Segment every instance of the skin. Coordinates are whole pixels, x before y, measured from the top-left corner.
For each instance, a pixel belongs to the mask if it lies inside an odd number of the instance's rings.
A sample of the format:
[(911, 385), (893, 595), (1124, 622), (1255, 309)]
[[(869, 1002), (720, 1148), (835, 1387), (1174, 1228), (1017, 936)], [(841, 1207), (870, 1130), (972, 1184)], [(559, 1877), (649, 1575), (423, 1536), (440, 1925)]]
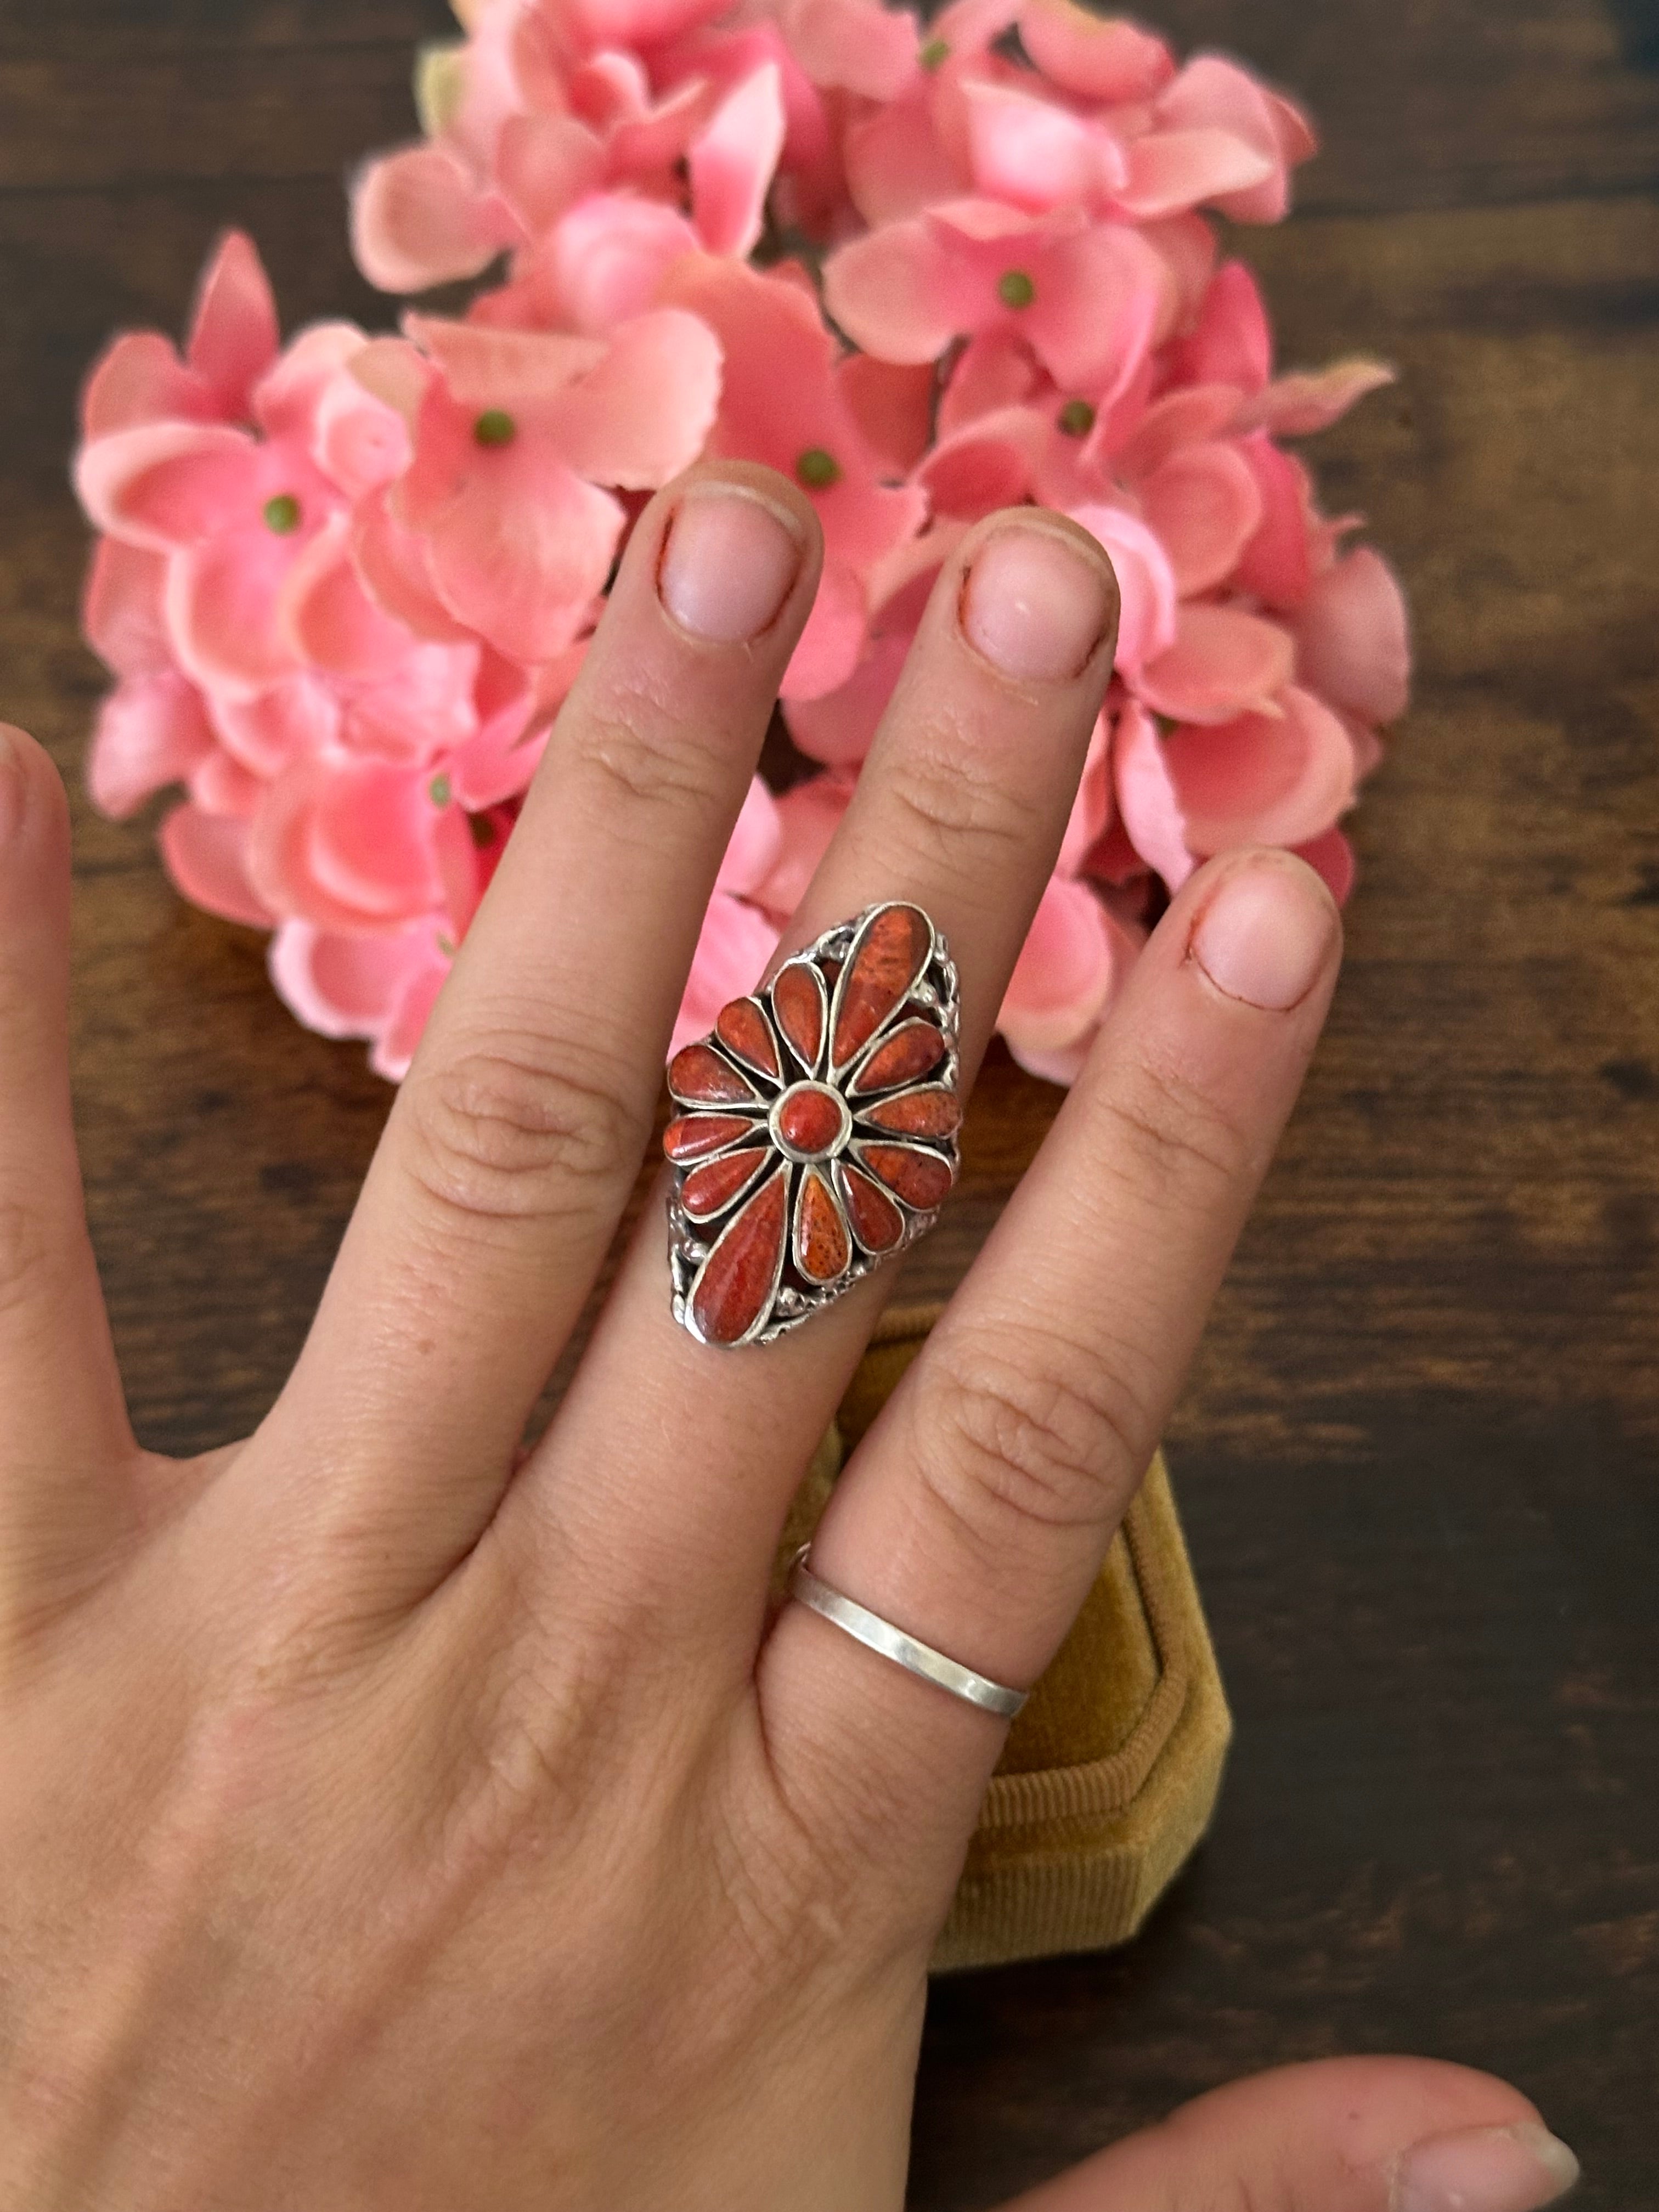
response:
[[(886, 1664), (798, 1607), (768, 1623), (765, 1579), (787, 1503), (880, 1308), (879, 1276), (775, 1346), (727, 1355), (696, 1345), (668, 1316), (659, 1218), (646, 1222), (552, 1428), (520, 1462), (522, 1424), (587, 1297), (648, 1141), (665, 1048), (704, 904), (817, 580), (818, 535), (806, 500), (764, 471), (704, 466), (647, 508), (504, 861), (397, 1101), (308, 1340), (282, 1397), (253, 1437), (188, 1463), (144, 1452), (130, 1431), (84, 1224), (66, 1078), (68, 835), (64, 793), (40, 750), (15, 732), (0, 744), (0, 2198), (4, 2212), (586, 2209), (873, 2212), (902, 2205), (927, 1960), (1004, 1735), (1000, 1724)], [(987, 1674), (1028, 1684), (1059, 1644), (1147, 1462), (1324, 1018), (1340, 957), (1335, 909), (1298, 861), (1246, 853), (1210, 863), (1173, 902), (1033, 1169), (940, 1328), (845, 1477), (816, 1549), (819, 1571)], [(918, 899), (948, 933), (963, 974), (963, 1055), (971, 1075), (1058, 846), (1111, 663), (1110, 619), (1078, 672), (1048, 681), (1000, 674), (964, 635), (965, 579), (1006, 518), (991, 518), (947, 565), (854, 803), (787, 934), (786, 951), (879, 896)], [(1023, 2200), (1028, 2212), (1386, 2211), (1403, 2154), (1425, 2137), (1535, 2119), (1518, 2092), (1427, 2061), (1353, 2060), (1238, 2084)], [(774, 621), (736, 644), (690, 635), (659, 596), (665, 538), (680, 502), (726, 483), (767, 503), (799, 544), (799, 573)], [(1293, 1006), (1268, 1012), (1220, 991), (1189, 953), (1193, 929), (1231, 872), (1259, 869), (1328, 911), (1315, 981)], [(1113, 589), (1094, 541), (1043, 516), (1097, 574)]]

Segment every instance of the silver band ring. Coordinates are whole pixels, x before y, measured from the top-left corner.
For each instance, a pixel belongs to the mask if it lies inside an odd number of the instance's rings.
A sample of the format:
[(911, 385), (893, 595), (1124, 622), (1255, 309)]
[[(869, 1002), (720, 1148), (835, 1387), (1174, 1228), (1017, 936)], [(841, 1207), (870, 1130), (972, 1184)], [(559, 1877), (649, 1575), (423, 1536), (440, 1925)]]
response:
[(915, 1675), (998, 1717), (1012, 1721), (1026, 1704), (1028, 1693), (994, 1682), (907, 1633), (818, 1578), (807, 1565), (811, 1546), (802, 1547), (793, 1564), (788, 1592), (791, 1598), (837, 1626), (860, 1643)]

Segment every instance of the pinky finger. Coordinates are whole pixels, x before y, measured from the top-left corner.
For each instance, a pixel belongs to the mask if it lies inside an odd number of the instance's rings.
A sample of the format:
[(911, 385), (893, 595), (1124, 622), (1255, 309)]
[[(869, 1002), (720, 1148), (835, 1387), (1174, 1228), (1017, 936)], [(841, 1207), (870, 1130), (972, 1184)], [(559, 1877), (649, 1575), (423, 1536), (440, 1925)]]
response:
[(21, 732), (0, 724), (0, 1629), (12, 1615), (50, 1601), (112, 1528), (132, 1443), (86, 1224), (71, 1118), (68, 1059), (69, 829), (64, 787), (42, 750)]

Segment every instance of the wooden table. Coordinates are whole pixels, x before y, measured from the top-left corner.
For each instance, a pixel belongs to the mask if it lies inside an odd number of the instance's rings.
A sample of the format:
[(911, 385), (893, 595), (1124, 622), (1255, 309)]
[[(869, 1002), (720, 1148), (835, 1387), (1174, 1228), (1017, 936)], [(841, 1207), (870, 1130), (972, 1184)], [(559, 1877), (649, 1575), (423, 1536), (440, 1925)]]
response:
[[(1164, 0), (1151, 9), (1181, 42), (1232, 45), (1311, 100), (1330, 140), (1285, 229), (1249, 235), (1294, 363), (1363, 347), (1395, 359), (1403, 380), (1322, 443), (1330, 503), (1363, 508), (1408, 578), (1419, 628), (1419, 702), (1356, 820), (1363, 866), (1346, 975), (1322, 1053), (1170, 1432), (1169, 1449), (1239, 1723), (1224, 1801), (1209, 1845), (1132, 1950), (965, 1978), (936, 1994), (915, 2130), (917, 2212), (967, 2212), (1236, 2072), (1327, 2051), (1419, 2048), (1513, 2076), (1586, 2160), (1585, 2212), (1659, 2200), (1659, 1613), (1654, 1443), (1659, 1432), (1659, 527), (1654, 402), (1659, 379), (1659, 7), (1640, 0)], [(76, 378), (114, 324), (178, 325), (209, 239), (229, 221), (258, 237), (291, 324), (327, 312), (385, 317), (348, 266), (340, 177), (362, 151), (407, 135), (410, 48), (447, 27), (439, 0), (57, 0), (0, 18), (0, 698), (74, 772), (101, 678), (75, 634), (83, 532), (63, 484)], [(292, 1359), (388, 1101), (358, 1053), (301, 1034), (270, 994), (257, 940), (182, 908), (163, 882), (145, 823), (112, 828), (79, 806), (77, 1069), (91, 1213), (140, 1434), (155, 1446), (191, 1450), (254, 1421)], [(954, 1281), (1043, 1131), (1056, 1096), (997, 1063), (971, 1120), (965, 1189), (912, 1276), (924, 1292)]]

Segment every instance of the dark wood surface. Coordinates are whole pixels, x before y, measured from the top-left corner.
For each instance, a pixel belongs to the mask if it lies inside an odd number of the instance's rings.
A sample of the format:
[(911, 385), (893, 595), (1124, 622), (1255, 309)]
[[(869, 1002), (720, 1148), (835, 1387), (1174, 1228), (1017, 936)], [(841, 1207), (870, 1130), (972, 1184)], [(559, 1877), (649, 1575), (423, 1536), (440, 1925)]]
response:
[[(916, 2212), (968, 2212), (1234, 2073), (1346, 2049), (1430, 2051), (1511, 2075), (1585, 2158), (1585, 2212), (1659, 2203), (1659, 5), (1641, 0), (1148, 0), (1173, 36), (1236, 47), (1312, 100), (1329, 141), (1284, 230), (1249, 236), (1294, 363), (1364, 347), (1395, 359), (1403, 380), (1322, 444), (1331, 503), (1363, 508), (1410, 582), (1422, 656), (1418, 703), (1355, 823), (1364, 872), (1330, 1032), (1171, 1429), (1169, 1451), (1239, 1723), (1214, 1834), (1142, 1940), (1125, 1954), (978, 1975), (938, 1990), (924, 2058), (916, 2132)], [(340, 179), (362, 151), (407, 135), (410, 48), (447, 27), (434, 0), (5, 0), (0, 41), (0, 708), (50, 742), (72, 781), (100, 677), (75, 635), (83, 532), (63, 484), (76, 379), (112, 325), (179, 322), (210, 235), (234, 220), (260, 240), (290, 323), (328, 311), (383, 316), (348, 266)], [(388, 1100), (356, 1051), (303, 1035), (269, 992), (258, 941), (182, 908), (164, 884), (145, 823), (111, 828), (79, 806), (77, 1082), (92, 1218), (140, 1433), (159, 1448), (195, 1449), (254, 1421), (295, 1350)], [(964, 1190), (911, 1277), (927, 1292), (956, 1279), (1047, 1124), (1056, 1095), (994, 1062), (973, 1111)]]

